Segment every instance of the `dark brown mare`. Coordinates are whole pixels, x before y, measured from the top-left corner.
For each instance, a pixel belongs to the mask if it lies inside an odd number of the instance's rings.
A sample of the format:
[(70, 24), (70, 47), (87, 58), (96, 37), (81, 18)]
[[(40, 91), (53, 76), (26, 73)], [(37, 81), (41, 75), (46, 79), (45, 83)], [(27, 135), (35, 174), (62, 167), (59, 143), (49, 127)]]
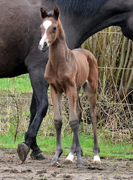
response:
[(61, 140), (62, 117), (61, 116), (61, 96), (64, 91), (68, 99), (69, 105), (69, 124), (72, 129), (73, 133), (73, 139), (72, 144), (70, 149), (70, 153), (67, 158), (72, 161), (75, 152), (77, 156), (77, 165), (79, 166), (83, 164), (81, 154), (82, 156), (82, 151), (80, 146), (78, 130), (79, 128), (79, 123), (81, 119), (81, 107), (79, 101), (78, 93), (82, 85), (83, 85), (90, 101), (90, 112), (92, 123), (94, 135), (94, 145), (93, 149), (94, 153), (94, 161), (100, 161), (99, 154), (99, 148), (97, 138), (97, 131), (96, 127), (97, 122), (96, 115), (97, 114), (96, 107), (97, 92), (98, 82), (98, 69), (97, 62), (96, 58), (92, 54), (92, 53), (84, 49), (78, 49), (70, 50), (66, 43), (65, 34), (59, 16), (60, 12), (58, 7), (55, 7), (52, 14), (48, 13), (41, 7), (41, 15), (43, 19), (43, 22), (41, 26), (42, 32), (42, 37), (39, 44), (39, 49), (43, 51), (45, 47), (49, 46), (49, 58), (48, 62), (46, 66), (45, 74), (45, 78), (50, 85), (51, 89), (51, 95), (54, 111), (54, 123), (56, 131), (56, 137), (57, 143), (55, 155), (52, 161), (54, 163), (58, 163), (58, 160), (63, 151), (62, 149)]
[(31, 114), (30, 120), (29, 127), (25, 135), (24, 143), (20, 143), (18, 150), (20, 158), (23, 162), (26, 158), (30, 148), (32, 149), (31, 157), (35, 158), (39, 158), (43, 159), (44, 155), (38, 146), (36, 140), (36, 136), (41, 123), (47, 111), (48, 105), (47, 92), (48, 84), (44, 78), (44, 72), (48, 57), (48, 51), (42, 54), (38, 49), (38, 43), (40, 39), (40, 28), (41, 19), (38, 12), (41, 7), (45, 7), (46, 11), (52, 11), (55, 6), (58, 5), (62, 14), (61, 19), (66, 35), (66, 40), (69, 48), (72, 49), (81, 45), (88, 37), (101, 30), (112, 25), (119, 26), (122, 28), (122, 31), (127, 38), (133, 39), (133, 0), (116, 0), (118, 1), (110, 0), (11, 0), (13, 1), (5, 0), (0, 0), (0, 78), (7, 77), (12, 77), (20, 75), (25, 73), (29, 73), (32, 87), (33, 89), (33, 93), (30, 110)]

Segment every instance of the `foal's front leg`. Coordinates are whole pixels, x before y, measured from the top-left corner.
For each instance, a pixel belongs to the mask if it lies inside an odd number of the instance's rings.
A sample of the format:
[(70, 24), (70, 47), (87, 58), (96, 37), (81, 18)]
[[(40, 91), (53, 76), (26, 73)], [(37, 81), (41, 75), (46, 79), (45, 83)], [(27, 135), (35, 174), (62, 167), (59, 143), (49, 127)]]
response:
[(58, 163), (58, 160), (63, 151), (62, 149), (61, 140), (61, 132), (62, 124), (61, 109), (61, 93), (55, 93), (55, 91), (51, 86), (51, 95), (54, 111), (54, 123), (56, 131), (56, 150), (55, 155), (52, 160), (52, 164), (54, 165), (54, 164)]
[[(66, 91), (66, 94), (68, 98), (69, 104), (69, 122), (71, 129), (72, 127), (73, 135), (73, 140), (71, 148), (71, 150), (75, 151), (74, 150), (74, 148), (77, 156), (77, 164), (78, 166), (82, 166), (83, 164), (82, 158), (81, 155), (82, 157), (82, 152), (79, 140), (79, 120), (77, 116), (76, 109), (77, 92), (77, 91), (75, 87), (68, 87)], [(72, 152), (72, 153), (69, 154), (72, 155), (73, 155), (74, 152)]]
[[(73, 162), (74, 158), (75, 151), (76, 149), (76, 145), (75, 136), (73, 136), (73, 140), (70, 148), (70, 152), (66, 159), (66, 161), (68, 161)], [(76, 111), (79, 122), (80, 123), (82, 115), (82, 108), (80, 103), (80, 99), (78, 95), (77, 94), (76, 107)], [(79, 93), (80, 88), (79, 90), (78, 88), (77, 93)]]

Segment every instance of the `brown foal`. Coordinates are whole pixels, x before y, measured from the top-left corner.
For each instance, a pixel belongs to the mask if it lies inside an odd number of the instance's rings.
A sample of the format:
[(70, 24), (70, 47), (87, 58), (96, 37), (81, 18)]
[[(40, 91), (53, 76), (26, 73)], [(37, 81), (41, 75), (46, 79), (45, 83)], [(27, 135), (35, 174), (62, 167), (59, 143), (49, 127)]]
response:
[(62, 117), (61, 116), (61, 97), (63, 92), (65, 93), (68, 99), (69, 105), (69, 124), (72, 129), (73, 133), (73, 139), (69, 154), (67, 160), (73, 161), (75, 152), (77, 156), (77, 165), (81, 167), (83, 163), (82, 158), (82, 152), (79, 140), (79, 122), (81, 118), (81, 108), (79, 100), (78, 92), (79, 92), (81, 86), (84, 85), (87, 94), (90, 101), (90, 111), (93, 129), (94, 135), (94, 145), (93, 149), (94, 153), (94, 161), (100, 162), (99, 152), (100, 150), (98, 145), (97, 136), (97, 130), (96, 107), (97, 94), (98, 78), (98, 72), (97, 61), (93, 54), (87, 50), (83, 49), (78, 49), (70, 50), (67, 46), (65, 38), (65, 34), (59, 17), (60, 12), (58, 7), (55, 7), (52, 13), (48, 13), (41, 7), (41, 14), (43, 21), (41, 26), (42, 32), (42, 37), (39, 44), (39, 50), (45, 51), (49, 46), (49, 59), (46, 67), (45, 74), (45, 78), (50, 85), (51, 89), (51, 96), (54, 109), (54, 123), (55, 125), (57, 142), (55, 155), (52, 161), (53, 164), (58, 163), (58, 160), (63, 151), (62, 149), (61, 140)]

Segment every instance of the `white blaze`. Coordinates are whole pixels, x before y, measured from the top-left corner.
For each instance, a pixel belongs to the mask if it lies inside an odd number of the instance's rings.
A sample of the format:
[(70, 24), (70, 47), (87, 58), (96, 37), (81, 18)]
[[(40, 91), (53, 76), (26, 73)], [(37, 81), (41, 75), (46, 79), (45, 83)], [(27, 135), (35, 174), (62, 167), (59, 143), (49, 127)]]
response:
[(42, 26), (44, 27), (45, 31), (45, 32), (39, 43), (42, 48), (43, 48), (43, 45), (45, 41), (48, 43), (47, 34), (47, 30), (52, 24), (53, 23), (49, 20), (47, 20), (43, 22)]
[(53, 23), (49, 20), (47, 20), (43, 22), (43, 26), (46, 31), (52, 24)]

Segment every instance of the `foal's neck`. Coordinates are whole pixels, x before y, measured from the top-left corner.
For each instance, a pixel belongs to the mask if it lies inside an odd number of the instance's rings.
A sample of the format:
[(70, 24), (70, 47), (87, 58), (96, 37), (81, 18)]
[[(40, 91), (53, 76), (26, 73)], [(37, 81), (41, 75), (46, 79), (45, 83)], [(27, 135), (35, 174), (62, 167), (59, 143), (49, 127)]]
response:
[(58, 27), (57, 31), (58, 35), (57, 35), (56, 39), (53, 44), (49, 46), (49, 60), (51, 61), (55, 61), (52, 63), (56, 64), (54, 63), (61, 63), (58, 61), (65, 61), (67, 56), (68, 51), (68, 47), (66, 43), (65, 33), (62, 26), (60, 19), (58, 21)]

